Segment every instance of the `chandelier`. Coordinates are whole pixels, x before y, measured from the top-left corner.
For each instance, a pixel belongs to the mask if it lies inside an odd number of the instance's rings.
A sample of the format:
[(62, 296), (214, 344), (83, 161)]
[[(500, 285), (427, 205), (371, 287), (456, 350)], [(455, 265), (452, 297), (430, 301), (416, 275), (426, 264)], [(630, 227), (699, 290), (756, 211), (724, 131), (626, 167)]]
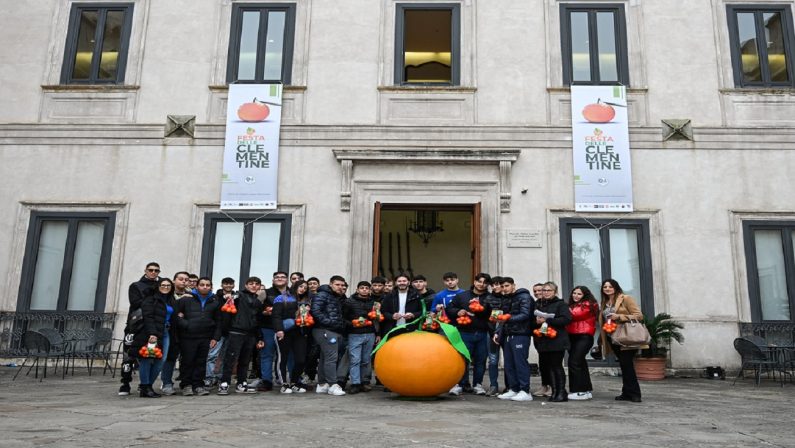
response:
[(443, 222), (438, 220), (438, 212), (431, 210), (417, 210), (413, 221), (407, 221), (407, 230), (417, 234), (421, 239), (426, 248), (430, 239), (438, 232), (444, 232)]

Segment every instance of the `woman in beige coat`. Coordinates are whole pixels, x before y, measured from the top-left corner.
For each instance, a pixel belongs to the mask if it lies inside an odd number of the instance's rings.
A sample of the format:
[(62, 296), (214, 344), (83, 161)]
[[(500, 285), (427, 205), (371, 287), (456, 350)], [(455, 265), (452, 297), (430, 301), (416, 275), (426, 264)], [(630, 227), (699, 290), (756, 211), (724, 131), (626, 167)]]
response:
[[(601, 302), (600, 327), (608, 319), (620, 325), (630, 321), (630, 319), (640, 321), (644, 318), (640, 308), (632, 297), (624, 294), (616, 279), (607, 279), (602, 282), (601, 295)], [(603, 351), (606, 355), (610, 349), (616, 355), (621, 369), (623, 386), (621, 394), (614, 398), (619, 401), (641, 402), (641, 392), (634, 366), (634, 358), (638, 349), (648, 348), (648, 346), (634, 347), (623, 347), (614, 343), (609, 335), (602, 330), (601, 334)]]

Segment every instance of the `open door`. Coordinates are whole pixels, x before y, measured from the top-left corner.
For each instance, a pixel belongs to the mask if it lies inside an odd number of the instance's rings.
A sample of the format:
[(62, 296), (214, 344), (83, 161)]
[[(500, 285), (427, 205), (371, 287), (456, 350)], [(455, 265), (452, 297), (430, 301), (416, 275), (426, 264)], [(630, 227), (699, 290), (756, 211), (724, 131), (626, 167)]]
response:
[(383, 265), (381, 261), (382, 254), (381, 245), (381, 202), (375, 202), (374, 207), (373, 242), (374, 244), (372, 266), (372, 275), (375, 276), (383, 275)]
[(477, 273), (481, 272), (481, 202), (473, 204), (472, 213), (471, 238), (471, 253), (472, 279), (474, 279)]

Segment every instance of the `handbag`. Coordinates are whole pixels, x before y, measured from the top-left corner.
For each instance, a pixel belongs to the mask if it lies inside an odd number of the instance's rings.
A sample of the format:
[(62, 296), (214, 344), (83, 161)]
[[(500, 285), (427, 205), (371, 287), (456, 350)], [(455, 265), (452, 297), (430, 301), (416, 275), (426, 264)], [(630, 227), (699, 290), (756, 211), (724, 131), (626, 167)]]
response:
[(646, 326), (643, 323), (636, 320), (630, 319), (629, 322), (621, 324), (612, 335), (612, 341), (617, 344), (624, 347), (637, 347), (650, 344), (651, 338)]
[(129, 333), (133, 334), (137, 333), (143, 329), (143, 314), (141, 308), (138, 308), (129, 314), (128, 320), (128, 324), (127, 329)]

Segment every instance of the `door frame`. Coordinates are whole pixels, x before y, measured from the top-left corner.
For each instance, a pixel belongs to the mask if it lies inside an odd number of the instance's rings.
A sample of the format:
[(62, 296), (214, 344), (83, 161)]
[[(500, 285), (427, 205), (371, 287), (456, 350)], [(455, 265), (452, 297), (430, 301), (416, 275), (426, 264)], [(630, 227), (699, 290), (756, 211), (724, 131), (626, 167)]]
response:
[(349, 267), (348, 274), (353, 278), (370, 278), (373, 271), (373, 248), (375, 224), (374, 215), (375, 203), (390, 204), (407, 204), (434, 207), (440, 204), (463, 205), (471, 207), (476, 203), (481, 203), (480, 247), (480, 270), (487, 272), (501, 272), (501, 262), (498, 249), (500, 244), (500, 192), (498, 179), (493, 180), (453, 181), (443, 182), (420, 180), (410, 182), (381, 180), (359, 180), (352, 182), (350, 210), (351, 228)]
[(471, 276), (474, 280), (476, 274), (481, 272), (481, 258), (482, 250), (480, 246), (481, 242), (481, 212), (482, 208), (480, 202), (468, 204), (405, 203), (383, 203), (377, 200), (373, 206), (372, 264), (372, 277), (378, 276), (378, 268), (381, 245), (381, 240), (380, 228), (382, 211), (410, 211), (425, 210), (448, 211), (460, 211), (472, 213), (472, 224), (470, 229), (471, 267)]

